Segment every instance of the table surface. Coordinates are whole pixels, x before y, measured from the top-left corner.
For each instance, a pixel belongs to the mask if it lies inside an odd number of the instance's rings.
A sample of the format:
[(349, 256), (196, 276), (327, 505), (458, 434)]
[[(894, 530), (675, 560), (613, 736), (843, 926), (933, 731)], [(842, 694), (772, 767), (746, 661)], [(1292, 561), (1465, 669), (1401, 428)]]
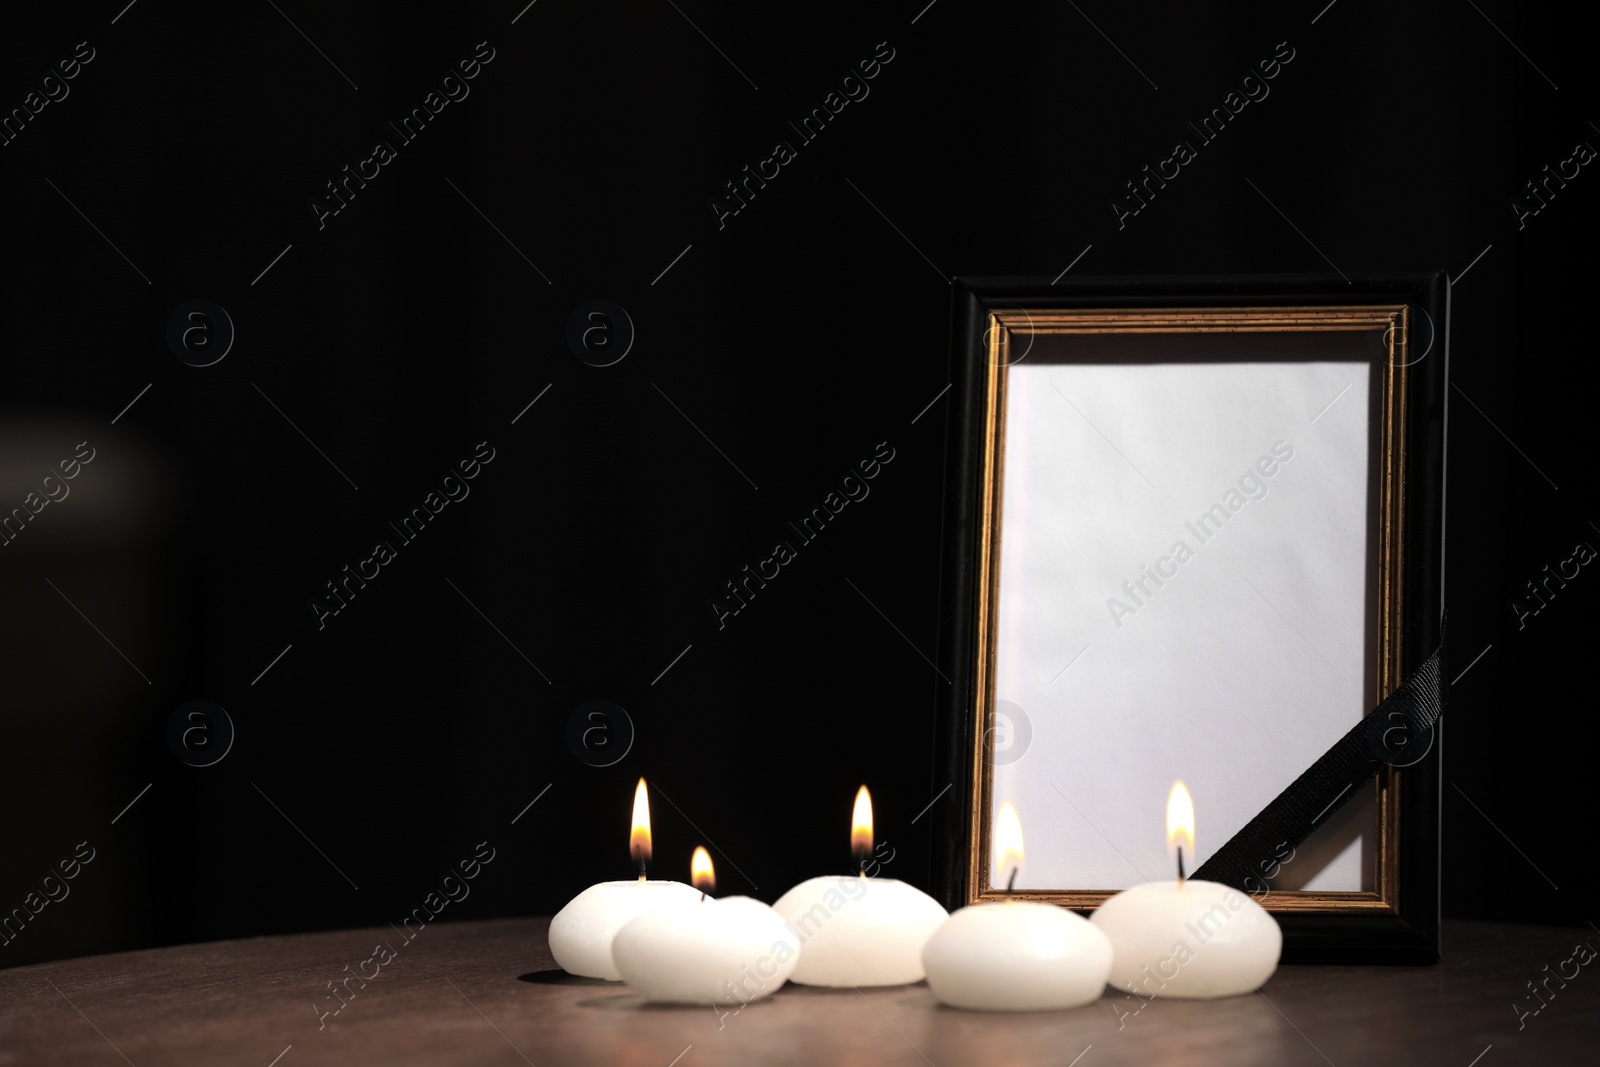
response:
[[(459, 1064), (696, 1067), (730, 1064), (1072, 1065), (1087, 1067), (1160, 1064), (1469, 1065), (1600, 1063), (1600, 977), (1583, 968), (1564, 984), (1551, 977), (1539, 1014), (1516, 1015), (1537, 1006), (1526, 984), (1553, 975), (1580, 942), (1600, 946), (1595, 930), (1447, 922), (1444, 963), (1427, 967), (1285, 966), (1258, 993), (1216, 1001), (1156, 1000), (1143, 1004), (1116, 994), (1071, 1011), (1005, 1014), (965, 1012), (941, 1007), (925, 984), (851, 992), (789, 986), (738, 1011), (646, 1005), (624, 985), (570, 977), (555, 968), (546, 943), (547, 918), (431, 926), (406, 944), (391, 927), (228, 941), (75, 959), (0, 971), (0, 1064), (155, 1065)], [(367, 962), (378, 942), (389, 942), (393, 955), (366, 986), (352, 979), (338, 1015), (328, 985), (379, 965)]]

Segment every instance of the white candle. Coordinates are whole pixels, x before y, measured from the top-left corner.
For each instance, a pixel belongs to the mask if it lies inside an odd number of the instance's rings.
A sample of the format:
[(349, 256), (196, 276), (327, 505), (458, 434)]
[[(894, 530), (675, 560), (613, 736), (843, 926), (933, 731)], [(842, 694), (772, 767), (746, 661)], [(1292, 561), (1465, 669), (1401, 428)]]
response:
[[(1112, 946), (1100, 930), (1069, 910), (1047, 903), (1009, 900), (1001, 903), (976, 904), (957, 910), (935, 931), (922, 952), (929, 984), (938, 1000), (953, 1007), (997, 1011), (1033, 1011), (1077, 1007), (1097, 999), (1103, 993), (1112, 960)], [(1022, 862), (1021, 828), (1010, 802), (1003, 803), (996, 832), (997, 871), (1014, 877)]]
[(1253, 900), (1233, 888), (1215, 882), (1188, 880), (1140, 885), (1117, 894), (1095, 911), (1091, 923), (1106, 934), (1114, 948), (1110, 985), (1147, 1000), (1153, 997), (1210, 998), (1253, 992), (1274, 973), (1283, 945), (1281, 930), (1273, 918)]
[[(649, 1001), (688, 1004), (741, 1004), (773, 994), (793, 972), (800, 949), (797, 937), (771, 906), (747, 897), (713, 898), (705, 896), (688, 903), (680, 903), (647, 912), (627, 923), (612, 941), (612, 955), (624, 981)], [(698, 847), (694, 856), (695, 885), (711, 885), (709, 856)]]
[(669, 906), (697, 903), (701, 894), (686, 883), (664, 880), (603, 882), (588, 887), (559, 911), (551, 922), (548, 936), (550, 951), (559, 967), (571, 974), (615, 981), (623, 979), (612, 958), (612, 941), (621, 928), (640, 914)]
[[(573, 975), (617, 981), (621, 979), (612, 957), (612, 939), (624, 925), (642, 913), (665, 906), (698, 901), (700, 893), (685, 883), (665, 880), (645, 880), (642, 874), (638, 880), (601, 882), (586, 889), (554, 915), (548, 933), (548, 944), (557, 965)], [(651, 844), (648, 802), (645, 781), (641, 778), (636, 788), (630, 850), (642, 872), (650, 857)]]
[[(802, 950), (791, 978), (797, 984), (830, 987), (888, 986), (915, 983), (926, 977), (921, 954), (931, 934), (949, 916), (941, 904), (902, 880), (865, 876), (865, 867), (858, 876), (826, 876), (809, 879), (784, 894), (772, 907), (798, 935)], [(857, 793), (852, 825), (852, 847), (859, 860), (873, 853), (871, 800), (865, 785)]]
[[(1282, 932), (1276, 921), (1250, 897), (1218, 882), (1181, 880), (1136, 886), (1116, 895), (1097, 908), (1091, 922), (1108, 936), (1114, 950), (1110, 982), (1117, 989), (1140, 997), (1213, 998), (1247, 993), (1261, 986), (1274, 972), (1282, 949)], [(1183, 838), (1193, 852), (1193, 806), (1183, 782), (1175, 783), (1168, 805), (1169, 842), (1177, 846), (1181, 870)]]

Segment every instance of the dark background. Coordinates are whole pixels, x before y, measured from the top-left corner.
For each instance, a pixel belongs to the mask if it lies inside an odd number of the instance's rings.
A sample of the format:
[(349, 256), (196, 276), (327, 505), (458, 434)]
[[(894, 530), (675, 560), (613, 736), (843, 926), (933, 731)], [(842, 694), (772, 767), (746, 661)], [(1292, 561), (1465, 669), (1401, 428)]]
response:
[[(1490, 649), (1452, 690), (1444, 773), (1445, 914), (1579, 924), (1597, 914), (1579, 874), (1592, 847), (1592, 651), (1600, 583), (1586, 568), (1520, 630), (1509, 600), (1595, 530), (1592, 248), (1600, 181), (1587, 167), (1520, 230), (1510, 199), (1595, 130), (1591, 45), (1568, 14), (1497, 3), (1280, 5), (829, 4), (769, 11), (694, 2), (340, 6), (109, 1), (6, 16), (0, 101), (7, 114), (82, 40), (96, 56), (0, 153), (7, 261), (0, 389), (0, 511), (8, 513), (85, 439), (96, 457), (0, 554), (0, 912), (16, 907), (84, 840), (95, 859), (0, 952), (0, 964), (205, 939), (397, 922), (484, 840), (496, 857), (442, 920), (549, 913), (593, 880), (628, 876), (627, 819), (635, 779), (652, 780), (659, 874), (683, 878), (693, 845), (712, 843), (722, 889), (771, 900), (805, 876), (849, 867), (845, 824), (856, 785), (870, 783), (894, 876), (927, 885), (931, 820), (912, 821), (944, 788), (933, 770), (940, 545), (952, 275), (1146, 274), (1446, 270), (1454, 278), (1447, 592), (1456, 665)], [(879, 441), (895, 452), (870, 491), (720, 631), (710, 601)], [(1146, 209), (1119, 229), (1110, 201), (1283, 41), (1295, 59)], [(485, 439), (496, 458), (322, 630), (308, 603)], [(482, 40), (495, 58), (321, 230), (310, 202)], [(578, 360), (564, 337), (573, 309), (594, 298), (625, 307), (638, 334), (625, 360), (603, 369)], [(572, 709), (595, 698), (626, 707), (638, 736), (616, 766), (585, 766), (565, 739)], [(192, 698), (225, 707), (238, 736), (220, 763), (186, 767), (167, 744), (167, 717)], [(190, 367), (166, 343), (168, 315), (191, 298), (225, 307), (238, 335), (221, 363)], [(894, 57), (812, 144), (786, 129), (885, 40)], [(799, 156), (719, 229), (711, 200), (782, 138)]]

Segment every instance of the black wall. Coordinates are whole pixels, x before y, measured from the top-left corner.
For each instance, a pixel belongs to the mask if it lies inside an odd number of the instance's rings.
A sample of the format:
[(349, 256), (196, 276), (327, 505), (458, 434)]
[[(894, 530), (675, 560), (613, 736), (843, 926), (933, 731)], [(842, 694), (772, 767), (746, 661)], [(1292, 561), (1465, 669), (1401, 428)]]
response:
[[(1445, 270), (1454, 285), (1447, 591), (1456, 664), (1492, 647), (1452, 689), (1444, 772), (1445, 914), (1576, 924), (1597, 915), (1583, 871), (1594, 743), (1590, 654), (1600, 582), (1586, 566), (1521, 626), (1510, 601), (1582, 541), (1600, 545), (1594, 477), (1593, 248), (1600, 184), (1587, 165), (1521, 223), (1511, 201), (1582, 141), (1599, 147), (1589, 42), (1568, 13), (1496, 3), (1280, 5), (843, 4), (776, 10), (692, 2), (360, 6), (111, 1), (9, 15), (0, 48), (0, 107), (21, 109), (58, 61), (94, 54), (0, 145), (6, 260), (0, 377), (0, 511), (10, 512), (85, 440), (95, 458), (0, 551), (0, 910), (10, 911), (84, 841), (95, 858), (0, 951), (0, 965), (177, 942), (398, 921), (484, 840), (496, 857), (444, 920), (549, 913), (594, 879), (629, 876), (625, 839), (634, 780), (654, 782), (658, 871), (682, 878), (694, 844), (712, 843), (722, 889), (771, 900), (800, 878), (849, 865), (843, 826), (856, 785), (870, 783), (897, 877), (927, 883), (931, 820), (911, 821), (940, 790), (932, 759), (945, 404), (952, 276)], [(816, 543), (720, 629), (712, 598), (881, 441), (896, 457)], [(494, 458), (344, 609), (319, 621), (308, 604), (485, 440)], [(1293, 51), (1267, 87), (1138, 214), (1119, 220), (1110, 203), (1262, 60)], [(569, 715), (594, 698), (621, 704), (637, 730), (628, 756), (604, 770), (584, 765), (566, 741)], [(637, 334), (625, 359), (605, 368), (579, 361), (565, 338), (573, 309), (596, 298), (625, 307)], [(167, 743), (168, 716), (194, 698), (225, 707), (237, 735), (220, 763), (186, 767)], [(196, 298), (224, 307), (237, 334), (220, 363), (187, 366), (166, 341), (173, 310)], [(482, 41), (493, 56), (410, 144), (388, 129)], [(892, 54), (810, 144), (789, 130), (863, 60)], [(712, 200), (783, 140), (797, 155), (721, 225)], [(383, 139), (396, 156), (321, 224), (311, 202)]]

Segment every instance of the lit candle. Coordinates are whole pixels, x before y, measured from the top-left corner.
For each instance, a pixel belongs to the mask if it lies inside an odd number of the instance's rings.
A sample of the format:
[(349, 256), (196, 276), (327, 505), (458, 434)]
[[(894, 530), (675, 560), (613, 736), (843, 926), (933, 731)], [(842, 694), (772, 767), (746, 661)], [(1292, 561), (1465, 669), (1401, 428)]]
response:
[(1096, 910), (1091, 921), (1109, 937), (1114, 952), (1110, 982), (1115, 987), (1141, 997), (1215, 998), (1252, 992), (1274, 973), (1282, 948), (1282, 932), (1276, 921), (1257, 903), (1231, 886), (1184, 878), (1184, 844), (1194, 853), (1194, 811), (1190, 795), (1181, 781), (1174, 784), (1168, 803), (1168, 843), (1177, 853), (1178, 881), (1139, 885), (1113, 896)]
[(809, 879), (788, 891), (772, 907), (795, 931), (803, 947), (791, 980), (798, 984), (832, 987), (888, 986), (920, 982), (925, 975), (921, 954), (928, 939), (948, 915), (943, 906), (922, 891), (900, 880), (866, 876), (866, 867), (873, 853), (873, 820), (870, 796), (864, 784), (857, 793), (852, 820), (851, 844), (859, 872), (853, 876), (826, 876)]
[(695, 901), (677, 903), (641, 914), (622, 927), (612, 943), (612, 955), (624, 981), (649, 1001), (688, 1004), (741, 1004), (770, 995), (783, 985), (793, 971), (799, 952), (798, 939), (772, 907), (743, 895), (715, 900), (706, 895), (714, 889), (714, 868), (704, 847), (695, 850), (691, 866), (693, 886), (703, 890)]
[(1069, 910), (1048, 903), (1008, 899), (1023, 857), (1022, 832), (1014, 809), (1008, 801), (1002, 805), (995, 834), (995, 869), (1007, 878), (1007, 901), (971, 905), (954, 912), (933, 934), (923, 951), (928, 982), (938, 1000), (958, 1008), (999, 1011), (1032, 1011), (1076, 1007), (1093, 1001), (1103, 993), (1112, 960), (1112, 946), (1098, 928)]
[(617, 981), (622, 978), (612, 959), (612, 940), (620, 928), (637, 915), (668, 904), (697, 901), (699, 895), (691, 886), (675, 881), (646, 879), (646, 867), (651, 857), (651, 828), (645, 780), (641, 778), (636, 788), (629, 850), (640, 874), (636, 880), (601, 882), (584, 890), (553, 916), (548, 933), (549, 947), (557, 965), (574, 975)]

